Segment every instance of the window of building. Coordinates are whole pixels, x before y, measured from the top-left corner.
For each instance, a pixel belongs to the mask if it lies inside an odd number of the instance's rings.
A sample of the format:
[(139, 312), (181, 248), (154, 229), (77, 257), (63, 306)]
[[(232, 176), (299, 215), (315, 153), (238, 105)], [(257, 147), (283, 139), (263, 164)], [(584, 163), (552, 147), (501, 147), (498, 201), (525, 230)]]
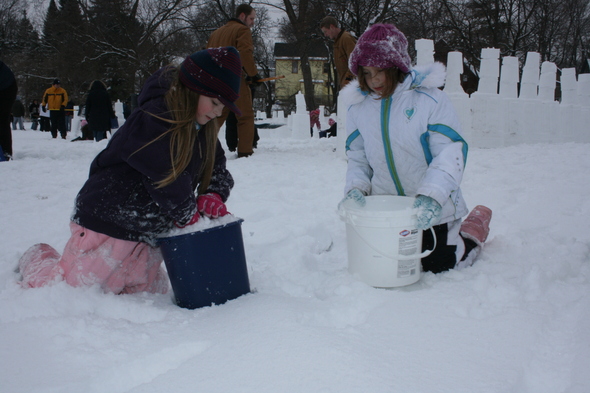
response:
[(298, 72), (298, 61), (292, 61), (292, 73), (297, 74)]

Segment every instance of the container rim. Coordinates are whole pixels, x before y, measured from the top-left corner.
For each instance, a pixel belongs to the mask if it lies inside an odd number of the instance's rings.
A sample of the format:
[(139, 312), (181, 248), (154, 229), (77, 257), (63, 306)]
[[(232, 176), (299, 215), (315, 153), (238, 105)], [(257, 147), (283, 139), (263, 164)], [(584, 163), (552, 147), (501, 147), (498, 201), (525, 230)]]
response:
[(156, 242), (158, 245), (162, 243), (169, 242), (173, 242), (178, 240), (178, 239), (196, 235), (197, 234), (207, 233), (210, 232), (221, 229), (238, 224), (240, 224), (245, 220), (239, 218), (230, 222), (215, 226), (196, 231), (192, 232), (189, 232), (178, 235), (168, 237), (164, 237), (158, 238)]

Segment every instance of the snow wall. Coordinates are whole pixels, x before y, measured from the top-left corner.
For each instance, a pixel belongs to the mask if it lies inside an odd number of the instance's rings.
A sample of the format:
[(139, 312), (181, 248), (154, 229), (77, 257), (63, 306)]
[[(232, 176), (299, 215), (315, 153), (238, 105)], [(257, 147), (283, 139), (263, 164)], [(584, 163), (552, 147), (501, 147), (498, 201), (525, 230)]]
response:
[[(466, 94), (460, 84), (463, 68), (463, 57), (461, 52), (449, 52), (447, 60), (447, 75), (444, 89), (453, 103), (462, 123), (462, 135), (470, 146), (486, 148), (509, 146), (521, 143), (550, 142), (590, 142), (590, 74), (581, 74), (576, 78), (575, 68), (562, 69), (560, 84), (557, 80), (558, 69), (553, 62), (540, 62), (540, 55), (535, 52), (528, 52), (521, 74), (518, 59), (514, 57), (505, 57), (500, 60), (499, 49), (486, 48), (482, 50), (479, 87), (477, 91), (470, 95)], [(417, 65), (425, 65), (435, 60), (432, 40), (416, 40)], [(345, 108), (339, 107), (338, 122), (338, 135), (345, 134)], [(344, 138), (339, 138), (339, 144), (344, 151)], [(555, 101), (557, 91), (561, 96), (561, 101)]]
[[(557, 80), (558, 70), (555, 64), (550, 62), (540, 62), (540, 54), (528, 51), (521, 74), (517, 57), (505, 57), (500, 59), (500, 49), (482, 48), (478, 91), (468, 95), (460, 84), (463, 71), (463, 57), (461, 52), (449, 52), (447, 59), (447, 74), (444, 88), (454, 105), (462, 124), (461, 134), (470, 146), (486, 148), (501, 147), (523, 143), (590, 142), (590, 74), (581, 74), (576, 77), (575, 68), (562, 69), (559, 84)], [(290, 115), (287, 120), (290, 129), (297, 128), (289, 136), (300, 138), (309, 136), (309, 115), (302, 104), (298, 103), (296, 115), (302, 118), (295, 128)], [(416, 41), (416, 65), (426, 65), (434, 61), (434, 46), (432, 40), (421, 39)], [(337, 119), (339, 149), (344, 157), (346, 108), (339, 100)], [(121, 126), (124, 121), (121, 102), (116, 102), (115, 109)], [(320, 119), (323, 129), (327, 127), (328, 118), (321, 109)], [(76, 115), (73, 124), (74, 133), (79, 134), (79, 119)], [(285, 121), (283, 112), (277, 115), (277, 120)], [(561, 97), (560, 101), (555, 100), (556, 95)]]

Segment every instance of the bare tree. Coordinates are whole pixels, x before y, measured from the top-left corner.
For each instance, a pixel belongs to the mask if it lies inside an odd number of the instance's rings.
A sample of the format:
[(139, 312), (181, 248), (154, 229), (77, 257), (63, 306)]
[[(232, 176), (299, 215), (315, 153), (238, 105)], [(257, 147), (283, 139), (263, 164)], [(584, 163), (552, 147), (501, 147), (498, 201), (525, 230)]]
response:
[[(211, 32), (232, 17), (239, 0), (52, 0), (49, 4), (42, 0), (2, 0), (0, 4), (0, 56), (16, 73), (23, 92), (34, 97), (56, 76), (66, 80), (72, 97), (81, 96), (92, 79), (102, 79), (110, 86), (115, 98), (124, 98), (139, 89), (146, 77), (164, 64), (174, 62), (205, 46)], [(312, 110), (316, 105), (308, 55), (310, 45), (319, 43), (323, 39), (317, 23), (327, 14), (335, 16), (343, 28), (359, 36), (373, 23), (388, 22), (396, 24), (408, 37), (410, 53), (415, 39), (425, 38), (446, 43), (446, 47), (463, 52), (468, 66), (475, 71), (479, 68), (481, 48), (498, 47), (503, 55), (519, 56), (523, 62), (527, 51), (538, 51), (544, 60), (555, 62), (559, 68), (576, 67), (578, 72), (587, 71), (590, 54), (590, 4), (588, 0), (290, 0), (261, 0), (250, 4), (276, 8), (285, 14), (282, 35), (295, 45), (301, 61), (307, 107)], [(273, 67), (271, 41), (266, 34), (271, 30), (265, 7), (257, 7), (258, 20), (253, 30), (258, 68), (268, 77)], [(267, 84), (261, 90), (266, 98), (267, 109), (273, 100), (271, 85)], [(39, 13), (46, 16), (41, 30)], [(37, 8), (39, 14), (29, 12)]]

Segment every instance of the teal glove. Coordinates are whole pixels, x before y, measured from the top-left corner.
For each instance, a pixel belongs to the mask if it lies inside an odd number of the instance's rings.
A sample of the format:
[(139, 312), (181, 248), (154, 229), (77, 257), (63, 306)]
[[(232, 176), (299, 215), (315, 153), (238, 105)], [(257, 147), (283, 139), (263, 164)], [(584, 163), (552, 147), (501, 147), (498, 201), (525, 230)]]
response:
[(417, 213), (417, 228), (422, 230), (426, 230), (431, 227), (437, 223), (440, 217), (442, 209), (441, 205), (434, 199), (423, 195), (417, 195), (413, 207), (418, 209)]
[(348, 203), (354, 203), (358, 205), (358, 207), (364, 207), (366, 204), (366, 200), (364, 194), (359, 189), (355, 188), (353, 188), (353, 189), (349, 191), (345, 197), (339, 202), (338, 207), (339, 211), (341, 209), (343, 204)]

